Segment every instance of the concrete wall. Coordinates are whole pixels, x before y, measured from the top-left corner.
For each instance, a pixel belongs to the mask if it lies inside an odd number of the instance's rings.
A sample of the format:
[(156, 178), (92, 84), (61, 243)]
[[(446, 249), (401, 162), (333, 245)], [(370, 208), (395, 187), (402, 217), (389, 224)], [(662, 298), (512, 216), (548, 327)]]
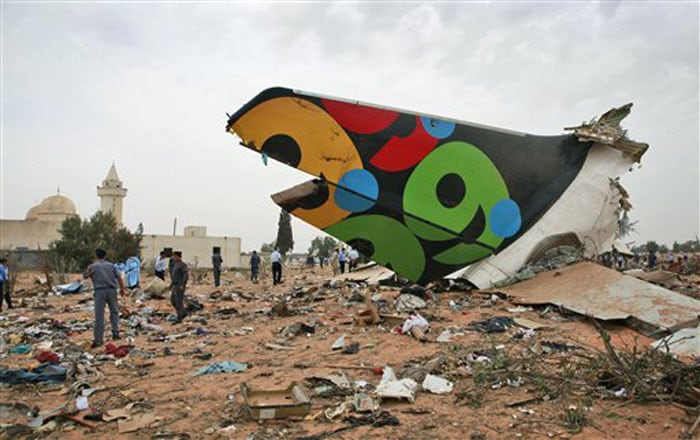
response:
[(182, 251), (184, 261), (193, 268), (195, 264), (201, 268), (212, 268), (211, 259), (214, 247), (220, 247), (222, 258), (224, 262), (223, 266), (229, 268), (241, 268), (241, 240), (237, 237), (204, 237), (160, 235), (144, 235), (141, 244), (142, 248), (141, 253), (144, 265), (149, 266), (153, 265), (158, 254), (165, 248), (170, 248), (174, 251)]
[(1, 256), (8, 259), (12, 269), (17, 271), (22, 270), (36, 270), (43, 269), (45, 257), (48, 252), (44, 250), (41, 251), (33, 250), (22, 251), (13, 250), (9, 251), (4, 251), (0, 252)]
[(191, 237), (195, 236), (198, 237), (206, 237), (207, 235), (207, 228), (204, 226), (185, 226), (183, 234), (184, 236)]
[(0, 250), (8, 250), (20, 248), (26, 248), (30, 250), (36, 250), (40, 248), (45, 250), (49, 248), (49, 243), (61, 238), (58, 230), (61, 226), (63, 219), (59, 221), (53, 222), (49, 222), (38, 220), (0, 220)]

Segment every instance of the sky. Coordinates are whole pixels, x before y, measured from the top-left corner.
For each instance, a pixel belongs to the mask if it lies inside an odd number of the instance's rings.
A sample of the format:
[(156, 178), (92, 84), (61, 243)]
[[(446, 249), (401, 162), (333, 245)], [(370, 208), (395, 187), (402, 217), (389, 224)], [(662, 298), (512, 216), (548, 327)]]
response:
[[(96, 191), (113, 161), (128, 192), (124, 202), (124, 223), (133, 230), (141, 222), (147, 234), (170, 234), (176, 217), (180, 234), (184, 225), (206, 225), (209, 235), (241, 236), (243, 250), (251, 250), (275, 239), (279, 209), (268, 196), (309, 179), (307, 175), (271, 160), (266, 167), (258, 154), (239, 146), (237, 138), (225, 132), (227, 113), (233, 113), (264, 88), (282, 86), (537, 134), (554, 135), (617, 106), (633, 101), (633, 112), (623, 123), (632, 139), (651, 144), (640, 165), (621, 178), (630, 194), (637, 231), (627, 239), (640, 243), (651, 239), (667, 243), (695, 238), (700, 228), (699, 201), (699, 2), (523, 2), (398, 3), (382, 2), (251, 3), (213, 2), (1, 2), (1, 84), (0, 219), (22, 219), (29, 208), (57, 191), (73, 200), (81, 217), (89, 217), (100, 207)], [(323, 233), (293, 218), (295, 251), (305, 252), (312, 238)]]

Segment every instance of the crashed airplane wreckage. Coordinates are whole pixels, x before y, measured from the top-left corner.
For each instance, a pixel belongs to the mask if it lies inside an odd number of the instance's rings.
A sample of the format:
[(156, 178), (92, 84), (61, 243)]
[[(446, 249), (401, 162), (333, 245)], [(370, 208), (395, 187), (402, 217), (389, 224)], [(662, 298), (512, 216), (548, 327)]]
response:
[(572, 135), (538, 136), (281, 88), (264, 90), (229, 118), (227, 131), (241, 138), (241, 145), (313, 175), (315, 179), (271, 196), (275, 202), (288, 212), (352, 246), (371, 259), (416, 283), (424, 283), (450, 275), (464, 277), (478, 287), (485, 288), (514, 274), (522, 266), (541, 257), (548, 250), (561, 245), (582, 245), (589, 256), (611, 248), (622, 214), (631, 207), (616, 178), (639, 160), (649, 146), (628, 140), (619, 122), (629, 114), (632, 103), (609, 111), (596, 120), (571, 129)]

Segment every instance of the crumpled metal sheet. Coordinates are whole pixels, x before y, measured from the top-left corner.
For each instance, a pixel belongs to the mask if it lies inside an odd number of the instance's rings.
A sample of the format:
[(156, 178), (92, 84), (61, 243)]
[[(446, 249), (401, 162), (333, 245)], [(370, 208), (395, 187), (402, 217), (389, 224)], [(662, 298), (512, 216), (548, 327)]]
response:
[(673, 331), (696, 324), (700, 315), (700, 301), (593, 263), (583, 262), (566, 268), (539, 274), (534, 278), (523, 282), (499, 289), (499, 291), (514, 297), (513, 302), (519, 304), (540, 304), (551, 303), (581, 314), (604, 320), (621, 320), (632, 318), (646, 326), (656, 330), (666, 330)]
[(359, 268), (355, 271), (337, 275), (331, 280), (348, 281), (359, 281), (364, 282), (370, 285), (377, 285), (391, 280), (395, 278), (395, 274), (392, 270), (379, 265), (375, 263)]
[(657, 349), (665, 352), (667, 351), (673, 354), (687, 356), (700, 357), (700, 327), (695, 327), (691, 328), (683, 329), (672, 334), (653, 343), (652, 346)]

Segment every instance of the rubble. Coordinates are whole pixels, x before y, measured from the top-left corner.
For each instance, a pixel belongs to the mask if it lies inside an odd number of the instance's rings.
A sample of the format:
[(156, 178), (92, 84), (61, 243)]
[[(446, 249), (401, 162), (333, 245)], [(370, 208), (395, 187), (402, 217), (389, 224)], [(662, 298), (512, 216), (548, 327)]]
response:
[[(0, 367), (39, 375), (47, 365), (66, 369), (54, 382), (0, 383), (0, 437), (21, 435), (97, 438), (111, 437), (168, 438), (186, 435), (231, 438), (315, 438), (332, 432), (365, 435), (363, 426), (387, 423), (375, 436), (404, 438), (426, 429), (432, 438), (462, 437), (464, 426), (483, 432), (498, 428), (500, 438), (536, 430), (568, 429), (563, 407), (593, 405), (593, 411), (585, 414), (587, 420), (623, 438), (636, 427), (633, 420), (605, 418), (621, 402), (631, 414), (646, 414), (648, 402), (661, 402), (665, 411), (654, 411), (645, 428), (666, 435), (687, 432), (694, 419), (686, 421), (697, 400), (692, 354), (686, 351), (666, 353), (664, 341), (651, 351), (627, 349), (633, 340), (642, 348), (655, 340), (617, 323), (605, 323), (614, 355), (610, 353), (594, 325), (568, 310), (546, 305), (516, 306), (521, 298), (474, 290), (465, 292), (443, 291), (428, 299), (420, 314), (392, 315), (391, 299), (400, 296), (400, 287), (345, 283), (326, 288), (330, 272), (288, 271), (288, 286), (274, 286), (263, 278), (259, 284), (235, 280), (235, 293), (228, 300), (204, 283), (188, 292), (193, 304), (205, 304), (179, 324), (168, 324), (173, 311), (168, 301), (152, 297), (142, 300), (136, 294), (122, 300), (122, 340), (105, 342), (113, 346), (91, 349), (92, 308), (90, 292), (44, 298), (45, 302), (29, 302), (35, 297), (22, 297), (26, 305), (0, 317)], [(284, 414), (275, 406), (258, 405), (258, 410), (275, 409), (274, 417), (259, 425), (260, 414), (251, 417), (240, 386), (245, 383), (249, 390), (285, 392), (293, 382), (308, 398), (309, 412), (275, 421)], [(370, 304), (376, 307), (380, 321), (360, 323), (356, 316)], [(508, 323), (501, 332), (482, 332), (469, 323), (483, 323), (486, 330), (496, 317)], [(293, 315), (280, 316), (265, 311), (284, 301)], [(45, 352), (59, 357), (40, 369), (35, 358)], [(422, 340), (402, 334), (405, 325), (423, 329)], [(13, 402), (28, 402), (33, 415), (20, 417), (27, 408), (10, 409)], [(679, 332), (679, 343), (669, 340), (668, 348), (692, 341)], [(537, 417), (552, 419), (554, 426), (535, 422)], [(345, 340), (337, 351), (330, 348), (343, 335)], [(282, 402), (296, 406), (294, 396)], [(148, 285), (150, 276), (142, 276), (142, 284)], [(111, 351), (125, 349), (121, 358)], [(217, 313), (232, 308), (236, 313)], [(356, 294), (360, 301), (347, 301)]]
[(603, 320), (627, 320), (632, 318), (641, 329), (651, 333), (662, 331), (672, 332), (690, 325), (695, 325), (700, 314), (700, 301), (619, 273), (615, 271), (593, 263), (584, 262), (560, 270), (544, 273), (533, 279), (499, 290), (513, 297), (513, 302), (526, 305), (541, 304), (554, 304), (575, 312)]

